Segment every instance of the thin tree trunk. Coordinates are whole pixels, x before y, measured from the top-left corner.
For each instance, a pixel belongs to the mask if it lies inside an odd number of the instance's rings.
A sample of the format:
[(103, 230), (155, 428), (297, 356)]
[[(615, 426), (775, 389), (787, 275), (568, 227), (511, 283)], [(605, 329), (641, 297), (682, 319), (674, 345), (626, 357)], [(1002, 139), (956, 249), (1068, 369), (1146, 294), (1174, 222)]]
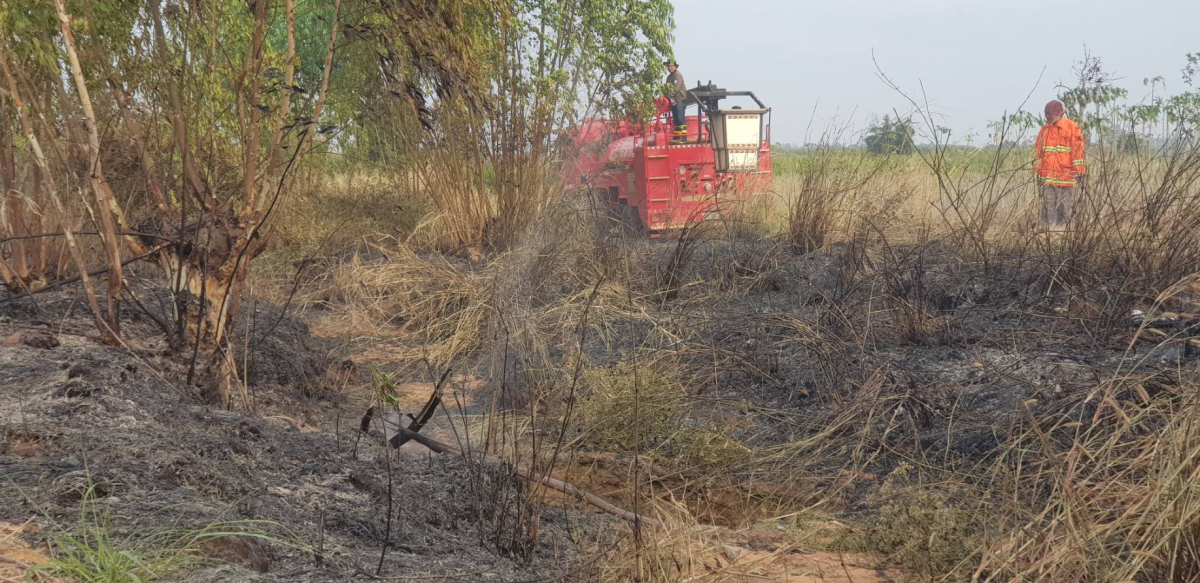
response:
[[(328, 90), (336, 47), (336, 42), (340, 32), (338, 28), (338, 21), (343, 0), (336, 0), (332, 18), (330, 39), (328, 44), (321, 85), (317, 97), (312, 117), (306, 127), (302, 129), (300, 141), (297, 145), (296, 155), (290, 166), (298, 167), (307, 151), (307, 146), (311, 143), (313, 136), (319, 129), (319, 122)], [(293, 173), (284, 191), (290, 191), (295, 174)], [(267, 203), (265, 199), (259, 202), (257, 211), (261, 212)]]
[(255, 11), (255, 24), (252, 40), (248, 50), (242, 78), (249, 77), (250, 88), (241, 95), (249, 101), (249, 121), (248, 136), (243, 144), (244, 175), (243, 180), (244, 204), (247, 211), (255, 208), (256, 183), (261, 135), (262, 106), (259, 100), (261, 84), (262, 50), (265, 34), (265, 23), (272, 0), (258, 0), (254, 3)]
[[(108, 81), (118, 105), (118, 111), (134, 139), (132, 140), (144, 173), (146, 174), (147, 186), (158, 210), (164, 227), (168, 226), (170, 206), (158, 181), (153, 158), (146, 147), (146, 141), (139, 123), (132, 111), (129, 94), (125, 90), (102, 44), (94, 49), (98, 54), (98, 61), (103, 65)], [(96, 21), (90, 2), (83, 2), (84, 16), (90, 21)], [(119, 215), (122, 229), (127, 232), (132, 230), (124, 219), (122, 210), (118, 207), (116, 211), (122, 213)], [(141, 242), (134, 238), (129, 238), (130, 243), (139, 247)], [(144, 250), (134, 249), (135, 254), (142, 255)], [(156, 22), (157, 26), (161, 27), (161, 22)]]
[(261, 187), (256, 199), (248, 199), (242, 216), (250, 216), (252, 212), (261, 210), (263, 203), (275, 182), (280, 162), (280, 146), (290, 111), (291, 99), (295, 85), (296, 46), (295, 41), (295, 13), (293, 0), (285, 0), (285, 14), (287, 34), (287, 52), (283, 82), (280, 87), (280, 100), (275, 127), (268, 146), (268, 164), (263, 176)]
[(88, 165), (88, 178), (96, 208), (109, 270), (107, 292), (108, 324), (105, 342), (114, 345), (119, 343), (120, 323), (120, 306), (122, 298), (123, 272), (117, 229), (114, 220), (114, 215), (119, 215), (120, 211), (105, 180), (100, 159), (100, 144), (96, 118), (78, 56), (70, 24), (71, 17), (66, 11), (63, 0), (54, 0), (64, 38), (64, 42), (87, 131), (89, 156)]
[(0, 48), (0, 66), (9, 89), (9, 96), (18, 112), (22, 127), (46, 186), (55, 205), (63, 219), (63, 230), (69, 252), (78, 271), (100, 332), (106, 339), (113, 334), (109, 329), (102, 312), (95, 292), (89, 277), (87, 268), (76, 240), (70, 226), (65, 207), (62, 202), (55, 187), (52, 175), (24, 105), (21, 101), (15, 81), (8, 67), (7, 54)]
[[(48, 251), (51, 239), (41, 239), (36, 242), (33, 261), (35, 273), (39, 274), (48, 279), (51, 275), (46, 273), (48, 262)], [(43, 200), (41, 195), (44, 187), (42, 172), (33, 172), (33, 200), (39, 201)], [(44, 232), (42, 217), (42, 209), (35, 209), (39, 212), (33, 213), (30, 228), (31, 232)]]
[(212, 195), (197, 170), (190, 145), (187, 123), (178, 82), (170, 71), (170, 52), (167, 48), (159, 0), (154, 0), (149, 3), (156, 53), (163, 66), (168, 68), (166, 82), (171, 111), (170, 118), (172, 125), (175, 146), (181, 159), (184, 175), (199, 205), (207, 211), (212, 211), (215, 205)]
[[(25, 202), (11, 186), (6, 186), (7, 195), (7, 212), (5, 218), (8, 224), (10, 236), (15, 237), (20, 237), (29, 233), (25, 224), (24, 211)], [(23, 283), (28, 283), (31, 275), (30, 262), (24, 239), (13, 239), (12, 244), (12, 256), (14, 273)]]
[[(5, 222), (9, 236), (20, 237), (26, 234), (23, 213), (24, 202), (15, 190), (15, 166), (13, 150), (13, 141), (9, 125), (5, 123), (0, 123), (0, 184), (5, 194), (0, 199), (6, 206), (1, 214)], [(20, 280), (16, 287), (29, 281), (30, 271), (26, 247), (24, 239), (14, 239), (11, 244), (11, 255), (13, 262), (10, 270), (7, 264), (0, 262), (0, 278), (13, 290), (16, 280)]]
[(153, 158), (145, 147), (145, 141), (146, 137), (142, 135), (141, 127), (132, 113), (127, 96), (121, 87), (117, 86), (114, 90), (121, 114), (134, 139), (135, 145), (143, 171), (146, 175), (147, 185), (156, 206), (162, 216), (164, 224), (169, 220), (170, 206), (157, 179), (155, 166)]

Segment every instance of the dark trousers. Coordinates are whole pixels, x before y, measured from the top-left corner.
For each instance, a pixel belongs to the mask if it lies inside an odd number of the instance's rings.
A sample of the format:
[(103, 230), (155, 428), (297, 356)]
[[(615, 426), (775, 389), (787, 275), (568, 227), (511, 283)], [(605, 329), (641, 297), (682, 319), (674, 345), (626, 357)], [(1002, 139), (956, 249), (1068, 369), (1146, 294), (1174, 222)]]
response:
[(1055, 227), (1065, 227), (1070, 223), (1075, 199), (1075, 187), (1047, 185), (1041, 185), (1041, 192), (1042, 206), (1039, 218), (1039, 223), (1042, 228)]
[(681, 102), (672, 101), (671, 106), (671, 113), (673, 124), (678, 131), (681, 127), (686, 128), (686, 124), (685, 103)]

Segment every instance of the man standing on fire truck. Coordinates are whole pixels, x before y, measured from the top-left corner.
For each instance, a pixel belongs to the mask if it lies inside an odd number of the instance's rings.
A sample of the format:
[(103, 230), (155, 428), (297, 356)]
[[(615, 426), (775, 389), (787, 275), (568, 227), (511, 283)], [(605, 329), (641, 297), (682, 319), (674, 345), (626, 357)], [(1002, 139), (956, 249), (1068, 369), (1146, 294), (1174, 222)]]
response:
[(1078, 190), (1086, 187), (1087, 176), (1084, 137), (1078, 125), (1066, 117), (1064, 105), (1059, 100), (1052, 100), (1045, 107), (1046, 123), (1041, 130), (1035, 144), (1035, 158), (1034, 167), (1038, 177), (1042, 206), (1039, 219), (1039, 227), (1043, 229), (1066, 228), (1071, 220), (1073, 207)]
[(663, 62), (670, 74), (666, 77), (666, 83), (672, 86), (667, 98), (670, 100), (672, 121), (674, 128), (672, 143), (686, 143), (688, 133), (685, 112), (685, 101), (687, 97), (687, 92), (685, 80), (679, 71), (677, 63), (673, 59)]

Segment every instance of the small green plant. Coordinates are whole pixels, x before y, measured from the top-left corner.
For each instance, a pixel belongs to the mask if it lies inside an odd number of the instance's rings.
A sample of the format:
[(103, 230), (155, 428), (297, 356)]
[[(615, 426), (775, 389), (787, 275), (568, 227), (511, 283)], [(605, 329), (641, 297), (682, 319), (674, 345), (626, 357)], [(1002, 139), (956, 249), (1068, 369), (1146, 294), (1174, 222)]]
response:
[(253, 539), (295, 548), (304, 548), (295, 535), (285, 530), (280, 535), (270, 531), (283, 528), (274, 522), (253, 520), (215, 522), (197, 530), (163, 529), (116, 535), (108, 506), (97, 500), (95, 486), (89, 486), (83, 498), (78, 526), (74, 529), (51, 536), (55, 554), (50, 563), (30, 568), (31, 577), (39, 573), (87, 583), (138, 583), (160, 580), (212, 560), (202, 553), (205, 544), (224, 539)]
[(376, 399), (381, 404), (393, 407), (399, 407), (399, 402), (398, 383), (394, 374), (382, 371), (374, 365), (372, 365), (372, 383)]

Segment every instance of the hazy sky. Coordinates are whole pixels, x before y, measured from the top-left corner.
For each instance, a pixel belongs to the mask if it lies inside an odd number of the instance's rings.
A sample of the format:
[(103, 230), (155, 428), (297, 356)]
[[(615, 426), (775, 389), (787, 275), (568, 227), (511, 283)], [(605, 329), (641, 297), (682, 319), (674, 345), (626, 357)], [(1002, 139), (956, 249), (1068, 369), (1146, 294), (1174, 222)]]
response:
[(888, 76), (908, 92), (919, 93), (922, 85), (943, 121), (960, 138), (970, 131), (987, 141), (987, 122), (1017, 108), (1033, 89), (1030, 105), (1037, 111), (1056, 94), (1055, 85), (1070, 80), (1072, 63), (1081, 59), (1086, 48), (1119, 77), (1134, 101), (1147, 94), (1143, 78), (1164, 75), (1168, 91), (1183, 90), (1179, 72), (1185, 63), (1185, 52), (1200, 52), (1200, 0), (1054, 0), (841, 0), (837, 1), (775, 0), (675, 0), (676, 30), (675, 54), (689, 86), (710, 80), (728, 89), (751, 89), (773, 109), (772, 141), (798, 143), (816, 139), (832, 121), (862, 128), (870, 116), (911, 109), (904, 100), (877, 79), (871, 51)]

